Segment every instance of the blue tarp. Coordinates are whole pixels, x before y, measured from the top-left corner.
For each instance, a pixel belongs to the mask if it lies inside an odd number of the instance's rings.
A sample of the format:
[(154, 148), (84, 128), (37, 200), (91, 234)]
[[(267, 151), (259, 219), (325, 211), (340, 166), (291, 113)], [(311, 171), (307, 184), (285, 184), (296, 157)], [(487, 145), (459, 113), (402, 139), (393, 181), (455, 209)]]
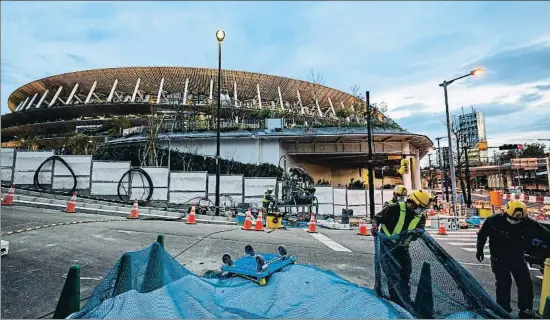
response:
[(74, 314), (69, 318), (413, 318), (409, 313), (397, 305), (387, 300), (379, 298), (373, 290), (349, 282), (332, 272), (311, 266), (297, 264), (288, 266), (270, 277), (266, 286), (261, 286), (249, 280), (238, 277), (227, 278), (220, 275), (198, 276), (192, 273), (173, 259), (157, 242), (156, 243), (146, 249), (125, 254), (94, 291), (92, 297), (80, 312)]

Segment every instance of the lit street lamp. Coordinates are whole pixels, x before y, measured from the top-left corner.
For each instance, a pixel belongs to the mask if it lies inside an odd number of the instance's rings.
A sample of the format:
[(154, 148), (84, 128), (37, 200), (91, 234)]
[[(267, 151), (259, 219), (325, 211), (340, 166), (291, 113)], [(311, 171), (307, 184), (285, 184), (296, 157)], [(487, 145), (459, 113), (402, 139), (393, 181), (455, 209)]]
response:
[(221, 99), (221, 54), (222, 42), (225, 37), (225, 32), (222, 30), (217, 30), (216, 35), (218, 42), (218, 85), (217, 89), (218, 93), (217, 106), (217, 127), (216, 134), (217, 132), (216, 149), (216, 175), (215, 198), (215, 215), (219, 217), (220, 211), (219, 207), (220, 205), (220, 159), (220, 121)]
[(456, 216), (457, 213), (456, 208), (457, 201), (456, 178), (455, 170), (454, 166), (452, 145), (451, 136), (451, 124), (449, 108), (448, 102), (448, 98), (447, 87), (455, 81), (466, 77), (479, 74), (483, 72), (483, 70), (478, 68), (465, 75), (459, 77), (448, 81), (443, 81), (439, 86), (444, 88), (445, 105), (446, 109), (447, 133), (449, 149), (449, 162), (451, 179), (452, 195), (452, 200), (453, 212)]

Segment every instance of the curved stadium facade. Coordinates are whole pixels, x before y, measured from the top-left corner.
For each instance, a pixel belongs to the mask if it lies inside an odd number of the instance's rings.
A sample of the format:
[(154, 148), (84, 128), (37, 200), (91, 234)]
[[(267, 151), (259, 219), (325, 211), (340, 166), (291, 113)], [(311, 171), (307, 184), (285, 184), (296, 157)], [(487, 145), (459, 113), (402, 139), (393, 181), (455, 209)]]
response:
[[(133, 128), (126, 130), (127, 135), (109, 140), (108, 143), (142, 143), (148, 138), (139, 130), (154, 113), (166, 119), (158, 142), (183, 151), (191, 151), (208, 156), (215, 154), (215, 120), (218, 88), (217, 87), (217, 69), (178, 67), (128, 67), (89, 70), (56, 75), (31, 82), (19, 88), (10, 95), (7, 105), (12, 112), (2, 116), (2, 143), (14, 141), (20, 137), (32, 136), (36, 139), (53, 139), (83, 131), (95, 140), (107, 141), (109, 124), (120, 118), (127, 119)], [(353, 95), (318, 84), (282, 77), (241, 71), (221, 70), (221, 128), (222, 134), (221, 157), (248, 163), (278, 163), (285, 155), (289, 165), (298, 165), (306, 168), (314, 178), (345, 184), (352, 178), (365, 180), (366, 144), (367, 131), (358, 107), (362, 102)], [(417, 161), (426, 154), (433, 145), (428, 137), (403, 131), (391, 120), (380, 114), (375, 118), (374, 151), (381, 164), (394, 161), (404, 154), (412, 158), (412, 174), (404, 176), (404, 184), (420, 188), (420, 167)]]

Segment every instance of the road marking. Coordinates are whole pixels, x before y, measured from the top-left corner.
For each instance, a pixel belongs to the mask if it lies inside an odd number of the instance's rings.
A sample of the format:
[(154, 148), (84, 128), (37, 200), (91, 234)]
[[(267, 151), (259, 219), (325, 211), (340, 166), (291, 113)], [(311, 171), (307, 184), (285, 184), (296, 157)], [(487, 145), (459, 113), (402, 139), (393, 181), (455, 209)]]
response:
[(99, 281), (103, 279), (100, 277), (82, 277), (79, 279), (84, 280), (94, 280)]
[[(469, 252), (477, 252), (477, 249), (475, 248), (460, 248), (462, 249)], [(482, 251), (486, 252), (490, 252), (489, 249), (485, 249)]]
[(543, 280), (543, 276), (536, 276), (536, 278)]
[(438, 240), (458, 241), (475, 241), (478, 239), (476, 238), (471, 237), (473, 238), (458, 237), (454, 238), (436, 237), (432, 237), (433, 239)]
[[(448, 242), (448, 244), (455, 246), (477, 246), (477, 243), (475, 242)], [(490, 244), (486, 243), (485, 246), (486, 247)]]
[(458, 262), (463, 265), (479, 266), (490, 266), (490, 264), (480, 263), (474, 263)]
[[(353, 252), (352, 251), (345, 247), (339, 244), (328, 237), (322, 234), (318, 233), (310, 233), (311, 237), (312, 236), (327, 246), (335, 251), (349, 252)], [(307, 231), (307, 228), (303, 230)]]

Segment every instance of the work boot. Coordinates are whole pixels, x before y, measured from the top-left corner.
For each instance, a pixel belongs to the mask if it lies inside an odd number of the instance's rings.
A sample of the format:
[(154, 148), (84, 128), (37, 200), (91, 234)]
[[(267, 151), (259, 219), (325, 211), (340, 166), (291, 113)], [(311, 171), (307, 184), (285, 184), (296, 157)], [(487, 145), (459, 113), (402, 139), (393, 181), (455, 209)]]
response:
[(520, 310), (518, 313), (518, 318), (521, 319), (535, 319), (536, 317), (535, 313), (531, 310)]

